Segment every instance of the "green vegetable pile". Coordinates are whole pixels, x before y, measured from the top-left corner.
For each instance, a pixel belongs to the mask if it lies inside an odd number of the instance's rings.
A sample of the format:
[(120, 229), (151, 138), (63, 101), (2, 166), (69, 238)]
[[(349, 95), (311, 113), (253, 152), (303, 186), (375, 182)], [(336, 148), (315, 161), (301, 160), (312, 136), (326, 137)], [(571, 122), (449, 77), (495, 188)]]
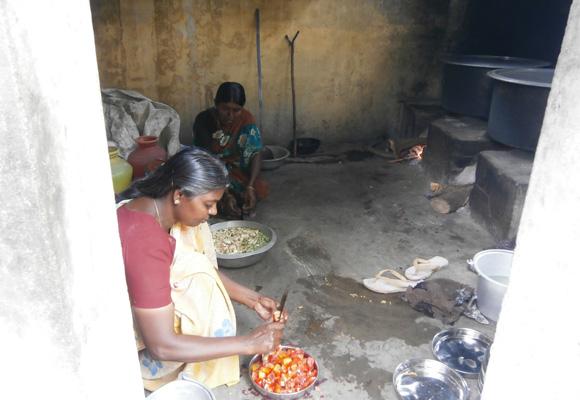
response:
[(219, 230), (213, 233), (214, 244), (217, 252), (223, 254), (228, 254), (246, 253), (254, 251), (266, 245), (269, 241), (268, 237), (258, 229), (252, 228), (237, 227), (235, 228), (228, 228)]

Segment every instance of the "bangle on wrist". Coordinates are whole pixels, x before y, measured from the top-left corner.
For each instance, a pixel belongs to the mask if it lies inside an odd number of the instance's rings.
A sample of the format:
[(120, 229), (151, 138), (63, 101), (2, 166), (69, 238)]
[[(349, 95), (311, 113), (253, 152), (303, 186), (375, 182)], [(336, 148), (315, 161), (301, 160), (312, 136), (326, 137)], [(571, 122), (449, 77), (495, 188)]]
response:
[(249, 185), (245, 188), (247, 189), (251, 189), (252, 191), (256, 191), (255, 190), (254, 186), (250, 185)]

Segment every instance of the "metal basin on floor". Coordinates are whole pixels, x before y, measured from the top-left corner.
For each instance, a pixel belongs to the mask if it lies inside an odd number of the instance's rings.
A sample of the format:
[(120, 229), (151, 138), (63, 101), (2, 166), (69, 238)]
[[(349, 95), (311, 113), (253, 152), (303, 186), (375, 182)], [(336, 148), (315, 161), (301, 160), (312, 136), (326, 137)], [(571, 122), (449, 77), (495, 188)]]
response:
[(267, 145), (263, 151), (263, 156), (261, 170), (273, 170), (278, 168), (283, 165), (290, 154), (289, 150), (281, 146)]
[(263, 259), (275, 244), (277, 240), (277, 236), (274, 230), (263, 224), (252, 221), (235, 220), (233, 221), (229, 221), (216, 223), (210, 226), (212, 233), (223, 229), (234, 228), (251, 228), (256, 229), (263, 233), (268, 239), (268, 241), (265, 245), (258, 249), (250, 252), (229, 254), (216, 253), (218, 264), (220, 267), (231, 268), (241, 268), (250, 266)]

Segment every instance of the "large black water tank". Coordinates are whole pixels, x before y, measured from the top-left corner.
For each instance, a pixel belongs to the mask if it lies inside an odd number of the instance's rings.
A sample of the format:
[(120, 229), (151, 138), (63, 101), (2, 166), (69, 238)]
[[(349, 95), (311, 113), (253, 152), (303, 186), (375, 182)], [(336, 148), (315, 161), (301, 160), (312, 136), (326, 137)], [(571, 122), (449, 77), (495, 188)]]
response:
[(442, 105), (447, 111), (463, 115), (488, 119), (492, 92), (492, 79), (486, 74), (494, 69), (545, 67), (549, 65), (549, 62), (522, 58), (480, 55), (448, 55), (443, 57)]
[(493, 90), (488, 125), (488, 134), (493, 140), (509, 146), (529, 151), (535, 151), (541, 131), (544, 115), (554, 73), (554, 69), (546, 69), (531, 68), (525, 69), (494, 70), (487, 74), (494, 80)]

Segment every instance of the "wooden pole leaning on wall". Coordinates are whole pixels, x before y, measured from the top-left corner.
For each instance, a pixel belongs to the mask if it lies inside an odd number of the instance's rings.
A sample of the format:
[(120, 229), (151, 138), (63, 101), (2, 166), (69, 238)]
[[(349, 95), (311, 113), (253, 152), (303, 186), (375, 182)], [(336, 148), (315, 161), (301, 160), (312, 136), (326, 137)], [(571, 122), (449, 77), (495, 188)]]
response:
[(257, 72), (258, 76), (258, 98), (259, 106), (258, 125), (261, 132), (262, 130), (263, 108), (262, 76), (261, 54), (260, 31), (260, 9), (255, 9), (256, 35)]
[(290, 46), (291, 54), (291, 81), (292, 103), (292, 107), (293, 129), (293, 157), (297, 157), (297, 149), (296, 126), (296, 106), (295, 85), (294, 62), (295, 45), (295, 41), (300, 32), (301, 31), (297, 31), (291, 41), (289, 36), (285, 34), (285, 38)]

